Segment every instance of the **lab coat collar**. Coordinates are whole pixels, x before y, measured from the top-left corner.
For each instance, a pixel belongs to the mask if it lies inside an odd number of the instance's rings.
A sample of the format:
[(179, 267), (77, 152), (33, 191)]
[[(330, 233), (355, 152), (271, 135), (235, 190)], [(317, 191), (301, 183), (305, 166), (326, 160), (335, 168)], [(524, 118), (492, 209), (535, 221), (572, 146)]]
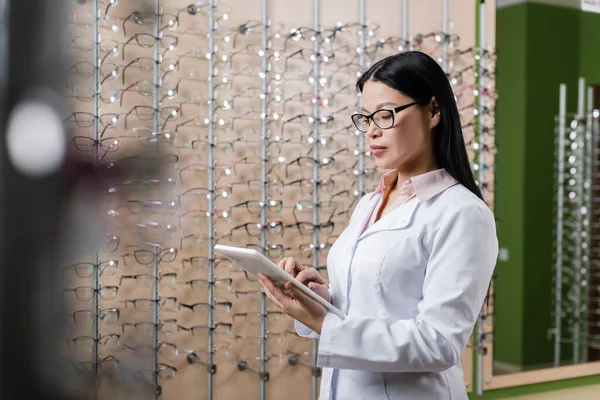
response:
[[(411, 177), (402, 183), (403, 187), (403, 193), (414, 193), (421, 203), (424, 203), (450, 187), (455, 185), (459, 182), (448, 173), (446, 169), (442, 168)], [(375, 191), (370, 194), (371, 199), (379, 194), (384, 193), (384, 187), (397, 184), (398, 174), (398, 170), (392, 170), (382, 175), (378, 186)]]
[[(415, 212), (418, 208), (420, 204), (419, 199), (415, 197), (387, 214), (386, 214), (385, 218), (381, 218), (358, 236), (358, 241), (359, 241), (377, 232), (400, 229), (403, 229), (410, 225)], [(372, 202), (365, 211), (366, 218), (360, 226), (360, 230), (362, 231), (379, 199), (380, 195), (370, 201)]]
[(357, 220), (352, 229), (349, 239), (351, 243), (355, 243), (376, 232), (387, 230), (402, 229), (409, 225), (415, 212), (419, 205), (419, 200), (415, 197), (396, 209), (392, 211), (372, 225), (365, 231), (364, 228), (379, 200), (382, 195), (378, 194), (368, 199), (367, 203), (361, 209), (357, 216)]

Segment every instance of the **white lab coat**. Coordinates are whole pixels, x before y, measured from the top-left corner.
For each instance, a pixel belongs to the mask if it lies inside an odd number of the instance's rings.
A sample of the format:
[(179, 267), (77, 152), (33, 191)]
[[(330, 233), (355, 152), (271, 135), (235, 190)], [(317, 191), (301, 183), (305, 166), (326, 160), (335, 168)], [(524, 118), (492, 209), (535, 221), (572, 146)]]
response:
[(296, 320), (296, 329), (299, 336), (320, 338), (317, 365), (323, 368), (319, 400), (467, 400), (467, 395), (460, 359), (482, 307), (496, 262), (498, 249), (494, 217), (486, 204), (458, 183), (421, 204), (416, 197), (385, 215), (362, 234), (363, 228), (382, 194), (367, 194), (360, 200), (346, 228), (330, 250), (327, 261), (327, 268), (330, 281), (330, 301), (347, 315), (343, 320), (331, 312), (327, 312), (320, 336)]

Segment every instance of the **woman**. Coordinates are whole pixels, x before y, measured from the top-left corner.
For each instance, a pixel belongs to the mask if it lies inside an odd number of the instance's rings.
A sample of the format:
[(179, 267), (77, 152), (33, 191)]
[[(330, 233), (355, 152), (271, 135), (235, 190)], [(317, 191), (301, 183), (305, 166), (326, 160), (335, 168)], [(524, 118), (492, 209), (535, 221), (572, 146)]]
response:
[(286, 294), (263, 275), (260, 280), (268, 298), (295, 320), (298, 335), (320, 339), (317, 364), (323, 368), (320, 399), (351, 400), (403, 399), (410, 400), (467, 399), (460, 359), (482, 307), (496, 261), (498, 248), (493, 215), (484, 202), (470, 170), (456, 104), (446, 75), (433, 59), (421, 52), (407, 52), (388, 57), (376, 63), (358, 79), (357, 87), (363, 97), (363, 113), (351, 116), (356, 127), (363, 132), (379, 167), (391, 171), (383, 175), (376, 190), (362, 197), (355, 209), (348, 225), (329, 252), (327, 262), (329, 286), (315, 269), (302, 267), (291, 258), (281, 260), (279, 265), (345, 313), (345, 319), (341, 319), (288, 284)]

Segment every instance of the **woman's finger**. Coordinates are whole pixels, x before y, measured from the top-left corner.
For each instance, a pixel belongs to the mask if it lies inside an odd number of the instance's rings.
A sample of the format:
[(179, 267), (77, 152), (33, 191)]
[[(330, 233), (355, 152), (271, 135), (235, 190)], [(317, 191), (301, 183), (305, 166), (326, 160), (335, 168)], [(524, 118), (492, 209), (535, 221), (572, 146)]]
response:
[(312, 268), (308, 268), (299, 272), (296, 277), (301, 283), (306, 284), (309, 282), (315, 282), (320, 284), (324, 284), (324, 281), (322, 277), (316, 269)]
[(285, 269), (285, 263), (286, 265), (287, 258), (284, 258), (279, 261), (278, 266), (279, 267), (283, 269)]
[(292, 297), (304, 305), (310, 305), (310, 303), (316, 303), (316, 301), (311, 298), (295, 287), (290, 288), (292, 289), (288, 289), (288, 291), (291, 297)]
[(299, 271), (296, 265), (298, 265), (297, 264), (293, 258), (294, 257), (288, 257), (286, 261), (284, 270), (294, 277), (296, 276)]
[(278, 287), (275, 284), (271, 279), (261, 274), (260, 273), (261, 281), (265, 288), (265, 291), (269, 291), (271, 296), (273, 296), (275, 300), (279, 303), (281, 308), (285, 309), (289, 308), (290, 298)]
[(272, 302), (275, 306), (282, 310), (284, 309), (283, 305), (276, 299), (270, 291), (266, 290), (265, 289), (265, 294), (268, 300)]
[(267, 298), (279, 308), (283, 310), (283, 306), (282, 305), (274, 296), (270, 289), (264, 284), (262, 280), (260, 280), (260, 283), (264, 291)]
[(316, 315), (327, 310), (323, 306), (313, 299), (296, 288), (294, 288), (288, 292), (290, 292), (290, 296), (299, 303), (300, 307), (304, 308), (308, 313)]

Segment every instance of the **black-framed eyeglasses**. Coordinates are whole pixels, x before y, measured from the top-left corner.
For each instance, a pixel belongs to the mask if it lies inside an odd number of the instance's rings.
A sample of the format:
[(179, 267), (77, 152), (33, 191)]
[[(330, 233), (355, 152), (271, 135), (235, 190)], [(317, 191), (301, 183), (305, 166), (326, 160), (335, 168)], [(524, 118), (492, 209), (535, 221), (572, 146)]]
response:
[(389, 129), (395, 124), (395, 118), (397, 113), (410, 107), (417, 104), (421, 104), (423, 102), (417, 101), (392, 109), (381, 109), (376, 111), (369, 115), (367, 115), (356, 113), (351, 116), (352, 121), (358, 130), (364, 133), (367, 132), (371, 121), (372, 119), (376, 126), (382, 129)]
[(122, 333), (126, 333), (126, 327), (131, 327), (135, 329), (136, 333), (149, 336), (153, 333), (155, 328), (159, 330), (161, 333), (168, 334), (173, 333), (178, 331), (178, 323), (176, 319), (164, 319), (157, 323), (150, 321), (144, 321), (133, 323), (125, 322), (121, 324)]

